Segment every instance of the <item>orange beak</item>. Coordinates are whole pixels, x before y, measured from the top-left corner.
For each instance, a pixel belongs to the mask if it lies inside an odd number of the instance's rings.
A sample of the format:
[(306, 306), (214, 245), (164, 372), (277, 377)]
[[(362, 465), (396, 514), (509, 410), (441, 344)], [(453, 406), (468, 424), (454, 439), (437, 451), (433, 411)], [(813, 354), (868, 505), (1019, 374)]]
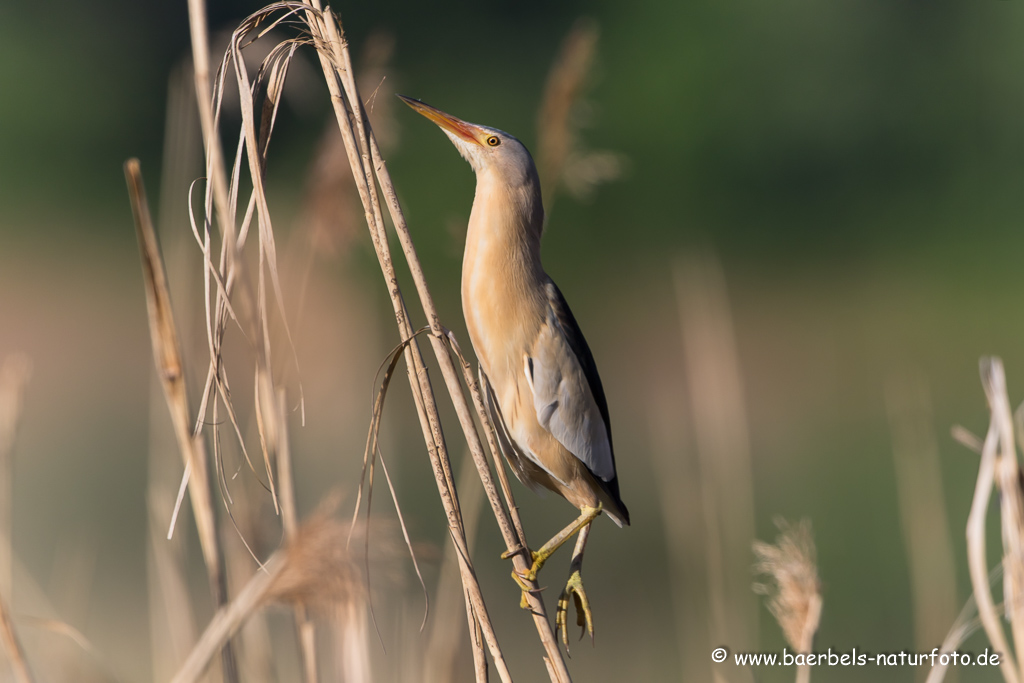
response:
[(398, 97), (414, 110), (432, 121), (443, 129), (469, 142), (481, 145), (474, 131), (475, 126), (428, 105), (418, 100), (398, 94)]

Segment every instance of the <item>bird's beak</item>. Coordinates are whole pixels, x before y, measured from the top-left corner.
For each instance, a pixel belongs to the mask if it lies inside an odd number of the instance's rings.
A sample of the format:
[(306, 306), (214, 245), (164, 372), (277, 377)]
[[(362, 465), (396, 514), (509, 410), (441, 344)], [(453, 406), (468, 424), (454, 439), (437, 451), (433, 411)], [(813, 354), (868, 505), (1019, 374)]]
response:
[(398, 97), (414, 110), (432, 121), (446, 131), (453, 134), (466, 141), (479, 145), (481, 144), (475, 133), (475, 126), (428, 105), (418, 100), (398, 94)]

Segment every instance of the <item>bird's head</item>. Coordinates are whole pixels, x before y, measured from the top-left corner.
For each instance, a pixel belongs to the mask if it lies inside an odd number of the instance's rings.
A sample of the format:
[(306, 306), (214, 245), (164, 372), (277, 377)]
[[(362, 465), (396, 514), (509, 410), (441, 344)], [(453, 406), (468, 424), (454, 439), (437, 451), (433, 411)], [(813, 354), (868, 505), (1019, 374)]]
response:
[(493, 173), (507, 185), (538, 185), (536, 168), (528, 150), (518, 139), (501, 130), (464, 121), (415, 99), (398, 95), (410, 107), (439, 126), (450, 139), (462, 155), (471, 165), (478, 176), (485, 173)]

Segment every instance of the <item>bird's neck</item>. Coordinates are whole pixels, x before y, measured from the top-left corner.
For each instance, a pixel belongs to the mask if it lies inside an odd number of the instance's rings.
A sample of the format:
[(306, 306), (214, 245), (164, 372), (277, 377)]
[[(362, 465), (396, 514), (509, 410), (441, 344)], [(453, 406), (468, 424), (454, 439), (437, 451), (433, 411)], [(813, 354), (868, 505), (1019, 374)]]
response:
[[(531, 320), (540, 319), (539, 312), (544, 300), (544, 284), (547, 280), (541, 264), (540, 249), (543, 215), (539, 188), (536, 183), (510, 184), (482, 172), (478, 177), (476, 193), (468, 227), (462, 274), (462, 292), (464, 312), (471, 337), (478, 356), (485, 368), (492, 363), (501, 363), (503, 356), (513, 354), (519, 343), (513, 336), (519, 333), (528, 334)], [(509, 324), (509, 335), (501, 335), (501, 341), (492, 334), (486, 340), (481, 333), (484, 326), (491, 330), (495, 322)]]
[(543, 278), (540, 256), (540, 242), (544, 218), (539, 186), (535, 175), (526, 182), (510, 184), (491, 173), (480, 173), (478, 179), (474, 201), (468, 227), (466, 249), (463, 266), (464, 271), (482, 267), (488, 268), (496, 280), (503, 279), (503, 275), (531, 280)]

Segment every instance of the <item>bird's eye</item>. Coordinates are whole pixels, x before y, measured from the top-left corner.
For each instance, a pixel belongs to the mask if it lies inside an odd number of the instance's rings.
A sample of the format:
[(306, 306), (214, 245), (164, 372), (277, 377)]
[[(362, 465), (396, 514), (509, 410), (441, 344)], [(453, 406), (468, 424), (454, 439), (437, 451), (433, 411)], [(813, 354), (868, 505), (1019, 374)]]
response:
[(491, 135), (493, 136), (488, 137), (486, 141), (489, 146), (495, 147), (501, 144), (501, 140), (497, 136)]

